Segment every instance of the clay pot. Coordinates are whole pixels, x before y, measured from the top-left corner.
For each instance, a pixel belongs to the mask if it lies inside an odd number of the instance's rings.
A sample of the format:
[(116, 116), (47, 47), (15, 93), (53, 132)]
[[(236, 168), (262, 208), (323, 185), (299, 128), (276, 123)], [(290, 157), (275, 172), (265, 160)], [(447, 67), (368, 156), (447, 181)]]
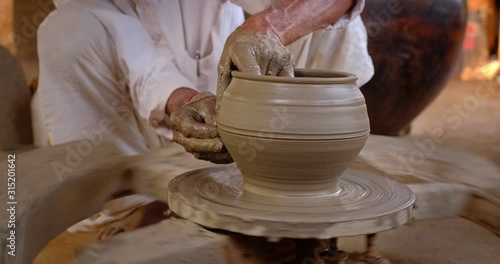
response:
[(357, 78), (352, 74), (312, 70), (296, 70), (296, 78), (251, 75), (233, 71), (233, 79), (224, 96), (218, 118), (218, 126), (222, 140), (244, 177), (243, 188), (251, 192), (294, 195), (314, 195), (339, 192), (338, 183), (343, 173), (357, 156), (364, 145), (370, 130), (368, 117), (364, 98), (356, 83)]
[(459, 58), (466, 25), (467, 9), (465, 0), (372, 0), (366, 1), (362, 17), (367, 30), (368, 38), (368, 50), (373, 60), (375, 70), (375, 74), (371, 80), (361, 88), (366, 99), (371, 125), (371, 132), (375, 134), (390, 135), (396, 135), (408, 126), (413, 119), (435, 99), (447, 82)]

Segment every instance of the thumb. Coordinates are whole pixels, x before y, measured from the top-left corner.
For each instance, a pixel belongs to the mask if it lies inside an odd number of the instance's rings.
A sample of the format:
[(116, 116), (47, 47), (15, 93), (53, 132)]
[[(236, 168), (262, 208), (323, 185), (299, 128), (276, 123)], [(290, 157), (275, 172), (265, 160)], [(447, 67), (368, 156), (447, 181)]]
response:
[(279, 76), (286, 77), (294, 77), (294, 71), (293, 64), (286, 64), (282, 69), (279, 74)]
[(219, 77), (217, 89), (216, 109), (215, 111), (216, 115), (218, 115), (223, 97), (224, 93), (228, 86), (231, 81), (231, 72), (228, 66), (228, 69), (223, 72), (219, 74)]

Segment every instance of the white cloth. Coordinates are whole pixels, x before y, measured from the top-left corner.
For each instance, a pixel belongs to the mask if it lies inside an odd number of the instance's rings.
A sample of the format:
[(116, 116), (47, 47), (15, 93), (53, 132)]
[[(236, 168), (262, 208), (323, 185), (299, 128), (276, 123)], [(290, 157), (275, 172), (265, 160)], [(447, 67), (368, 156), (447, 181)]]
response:
[[(188, 87), (201, 91), (216, 92), (217, 66), (225, 41), (229, 34), (244, 21), (243, 9), (252, 14), (265, 8), (270, 1), (174, 0), (55, 0), (57, 10), (50, 14), (40, 27), (38, 34), (40, 66), (40, 76), (38, 93), (33, 104), (39, 124), (34, 125), (36, 142), (49, 142), (53, 145), (78, 140), (88, 140), (96, 145), (105, 141), (115, 145), (126, 155), (140, 154), (152, 148), (161, 146), (163, 140), (171, 135), (164, 122), (166, 102), (173, 91), (180, 87)], [(373, 67), (366, 45), (366, 32), (359, 15), (364, 5), (364, 0), (358, 0), (351, 13), (347, 14), (332, 26), (304, 37), (290, 46), (297, 67), (304, 67), (353, 72), (359, 76), (361, 86), (373, 76)], [(86, 220), (70, 230), (90, 231), (93, 222)], [(105, 207), (109, 210), (122, 210), (121, 205), (112, 202)], [(114, 220), (105, 215), (95, 225)], [(121, 211), (120, 216), (127, 215)]]
[(288, 48), (294, 55), (294, 66), (297, 68), (307, 68), (314, 69), (335, 70), (355, 74), (358, 78), (358, 84), (361, 86), (368, 82), (372, 77), (374, 73), (374, 69), (372, 61), (367, 49), (367, 33), (362, 21), (359, 17), (345, 26), (345, 30), (340, 30), (331, 28), (321, 29), (314, 32), (303, 37), (291, 44)]
[(143, 205), (153, 202), (155, 199), (151, 197), (145, 195), (137, 194), (126, 196), (112, 200), (106, 203), (104, 210), (76, 224), (67, 229), (68, 232), (96, 232), (99, 228), (107, 225), (108, 224), (124, 218), (131, 214), (133, 211)]

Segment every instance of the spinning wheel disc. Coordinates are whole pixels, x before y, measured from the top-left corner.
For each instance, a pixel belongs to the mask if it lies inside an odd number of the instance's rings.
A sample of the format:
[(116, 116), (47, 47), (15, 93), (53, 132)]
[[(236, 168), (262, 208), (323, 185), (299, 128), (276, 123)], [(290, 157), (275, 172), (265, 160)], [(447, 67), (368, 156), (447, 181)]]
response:
[(221, 229), (253, 236), (262, 236), (274, 238), (314, 238), (325, 239), (335, 237), (352, 236), (379, 232), (395, 228), (404, 224), (411, 219), (416, 196), (408, 187), (391, 179), (371, 174), (350, 170), (345, 172), (339, 184), (340, 192), (315, 196), (289, 196), (258, 193), (242, 189), (243, 177), (236, 167), (219, 166), (191, 171), (175, 178), (169, 185), (168, 202), (171, 210), (182, 217), (209, 228)]

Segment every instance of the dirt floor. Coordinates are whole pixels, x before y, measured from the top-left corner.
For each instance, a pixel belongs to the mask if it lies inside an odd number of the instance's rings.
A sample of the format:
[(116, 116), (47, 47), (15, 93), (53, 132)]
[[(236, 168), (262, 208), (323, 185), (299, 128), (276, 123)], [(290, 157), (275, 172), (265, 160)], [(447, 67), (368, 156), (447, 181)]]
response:
[[(500, 84), (489, 84), (476, 81), (469, 81), (465, 82), (456, 80), (451, 80), (443, 91), (429, 107), (413, 122), (411, 135), (433, 139), (436, 142), (444, 141), (443, 144), (451, 146), (480, 154), (490, 158), (500, 165)], [(438, 138), (432, 135), (432, 131), (441, 128), (445, 130), (445, 134)]]
[[(497, 264), (500, 257), (500, 253), (498, 250), (500, 243), (500, 238), (496, 236), (486, 229), (462, 218), (455, 217), (436, 220), (422, 220), (413, 222), (394, 230), (383, 232), (379, 234), (376, 242), (377, 248), (382, 255), (390, 260), (392, 264)], [(350, 249), (352, 246), (345, 242), (346, 249)], [(343, 246), (341, 242), (340, 247)]]
[[(414, 121), (411, 132), (412, 136), (431, 138), (450, 146), (471, 151), (489, 157), (500, 165), (500, 90), (500, 85), (486, 85), (476, 81), (466, 82), (452, 80), (437, 99)], [(500, 252), (494, 248), (500, 244), (500, 239), (481, 227), (463, 219), (457, 218), (435, 220), (419, 221), (398, 229), (381, 234), (378, 244), (381, 251), (395, 263), (415, 264), (434, 263), (432, 264), (449, 263), (462, 264), (473, 263), (492, 264), (500, 258)], [(74, 234), (64, 233), (49, 244), (36, 260), (34, 264), (56, 264), (71, 263), (74, 258), (74, 249), (95, 242), (95, 234)], [(439, 138), (432, 137), (432, 131), (437, 128), (442, 128), (447, 132)], [(491, 258), (491, 262), (484, 261)], [(489, 256), (484, 254), (494, 254)]]

